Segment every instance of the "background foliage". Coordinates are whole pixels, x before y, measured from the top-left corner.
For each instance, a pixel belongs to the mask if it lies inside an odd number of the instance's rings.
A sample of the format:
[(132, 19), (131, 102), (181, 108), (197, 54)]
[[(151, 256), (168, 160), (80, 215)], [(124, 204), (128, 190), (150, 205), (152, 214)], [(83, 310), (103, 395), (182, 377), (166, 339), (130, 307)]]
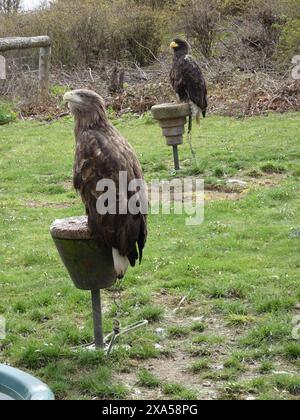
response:
[(53, 40), (54, 62), (66, 65), (91, 64), (96, 60), (107, 58), (120, 61), (131, 60), (140, 65), (148, 65), (171, 37), (178, 33), (186, 36), (194, 47), (207, 58), (234, 59), (238, 66), (246, 67), (251, 60), (252, 67), (277, 68), (278, 60), (288, 62), (299, 47), (300, 9), (299, 0), (176, 0), (165, 1), (157, 0), (76, 0), (72, 1), (56, 0), (50, 8), (45, 8), (29, 13), (11, 13), (19, 6), (17, 1), (13, 7), (7, 8), (7, 2), (0, 1), (0, 9), (2, 13), (0, 20), (0, 36), (33, 36), (47, 33)]

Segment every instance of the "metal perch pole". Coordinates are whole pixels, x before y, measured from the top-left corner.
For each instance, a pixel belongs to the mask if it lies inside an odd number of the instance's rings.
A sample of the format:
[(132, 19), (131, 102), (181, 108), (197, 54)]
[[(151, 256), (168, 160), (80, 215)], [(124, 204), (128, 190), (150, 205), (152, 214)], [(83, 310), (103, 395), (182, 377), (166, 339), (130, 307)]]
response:
[(93, 319), (94, 330), (95, 346), (95, 347), (99, 349), (100, 348), (104, 348), (103, 332), (102, 321), (101, 295), (101, 294), (100, 290), (94, 291), (93, 289), (91, 292), (92, 299)]
[(173, 152), (174, 162), (174, 166), (175, 170), (180, 170), (179, 156), (178, 151), (178, 147), (177, 145), (173, 145)]

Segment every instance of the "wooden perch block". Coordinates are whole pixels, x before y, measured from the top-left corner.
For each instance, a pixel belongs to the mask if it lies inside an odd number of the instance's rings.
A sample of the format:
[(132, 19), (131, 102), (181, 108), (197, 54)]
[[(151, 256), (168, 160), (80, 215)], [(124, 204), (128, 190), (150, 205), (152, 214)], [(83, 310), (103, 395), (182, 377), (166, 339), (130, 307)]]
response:
[(183, 135), (185, 130), (184, 127), (185, 126), (179, 126), (175, 127), (168, 127), (163, 129), (163, 135), (166, 137), (182, 136)]
[(186, 117), (182, 117), (180, 118), (172, 119), (168, 119), (160, 120), (159, 123), (160, 127), (163, 128), (167, 128), (183, 126), (186, 124)]
[(189, 104), (180, 104), (168, 103), (166, 104), (156, 105), (152, 107), (151, 111), (154, 118), (160, 121), (161, 120), (167, 120), (176, 119), (182, 117), (186, 117), (188, 116), (190, 112), (190, 108)]
[(57, 239), (76, 240), (76, 239), (83, 240), (92, 240), (91, 233), (88, 227), (88, 220), (87, 216), (82, 216), (78, 217), (74, 217), (63, 219), (58, 219), (52, 224), (50, 229), (52, 237)]
[(190, 108), (189, 104), (163, 104), (152, 107), (152, 114), (155, 119), (159, 121), (159, 124), (162, 129), (164, 137), (165, 136), (167, 145), (172, 146), (179, 145), (183, 143), (183, 139), (184, 129), (186, 123), (187, 117), (190, 112)]

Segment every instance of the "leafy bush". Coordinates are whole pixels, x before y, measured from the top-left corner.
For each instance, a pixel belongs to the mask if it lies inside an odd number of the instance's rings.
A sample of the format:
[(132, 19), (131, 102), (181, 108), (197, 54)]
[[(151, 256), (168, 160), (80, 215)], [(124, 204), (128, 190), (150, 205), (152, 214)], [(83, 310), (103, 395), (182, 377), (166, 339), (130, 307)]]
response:
[(157, 15), (152, 12), (149, 14), (148, 8), (141, 8), (133, 10), (129, 13), (126, 13), (121, 21), (122, 32), (121, 37), (123, 41), (125, 49), (129, 53), (129, 58), (141, 65), (145, 65), (154, 60), (153, 59), (152, 53), (157, 56), (162, 42), (162, 33), (161, 22)]
[(63, 86), (56, 84), (57, 85), (52, 85), (50, 88), (50, 94), (55, 97), (61, 97), (69, 90), (69, 86)]
[(149, 6), (154, 9), (161, 9), (167, 6), (173, 6), (176, 4), (176, 0), (134, 0), (135, 2), (136, 3), (140, 5), (145, 5)]
[(286, 64), (288, 61), (290, 64), (292, 57), (300, 53), (300, 18), (295, 19), (290, 19), (283, 29), (280, 39), (279, 45), (278, 56), (281, 64)]
[(53, 3), (51, 7), (27, 14), (20, 14), (12, 16), (8, 19), (0, 21), (0, 36), (34, 36), (47, 34), (51, 37), (53, 45), (52, 52), (52, 59), (55, 64), (73, 65), (90, 64), (98, 59), (123, 60), (129, 60), (134, 61), (141, 65), (149, 64), (158, 52), (162, 41), (162, 29), (161, 17), (159, 13), (151, 7), (146, 5), (137, 5), (135, 1), (129, 0), (116, 0), (112, 1), (102, 0), (93, 1), (89, 0), (80, 0), (69, 1), (61, 0)]
[(218, 4), (217, 0), (188, 0), (186, 7), (182, 10), (183, 28), (188, 38), (194, 39), (198, 48), (204, 56), (208, 58), (212, 56), (213, 52), (213, 48), (216, 40), (221, 15), (218, 9)]
[(9, 123), (15, 121), (17, 117), (15, 112), (12, 109), (12, 105), (6, 102), (0, 102), (0, 125), (8, 124)]
[(265, 70), (271, 67), (278, 44), (284, 22), (281, 8), (279, 0), (268, 0), (263, 3), (259, 0), (255, 0), (247, 10), (244, 16), (244, 21), (243, 28), (240, 32), (241, 45), (239, 50), (252, 65), (252, 69), (257, 68), (261, 68)]
[(221, 12), (223, 15), (234, 16), (239, 15), (245, 12), (251, 2), (251, 0), (219, 0), (218, 4)]

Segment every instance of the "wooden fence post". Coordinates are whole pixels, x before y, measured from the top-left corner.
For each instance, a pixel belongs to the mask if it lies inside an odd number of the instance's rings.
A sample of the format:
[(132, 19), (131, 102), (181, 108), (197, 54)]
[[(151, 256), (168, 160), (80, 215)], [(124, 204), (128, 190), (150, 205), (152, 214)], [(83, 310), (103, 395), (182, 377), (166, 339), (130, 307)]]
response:
[(50, 67), (51, 47), (49, 46), (47, 47), (41, 47), (40, 49), (39, 62), (39, 78), (40, 96), (42, 100), (48, 99), (49, 91)]

